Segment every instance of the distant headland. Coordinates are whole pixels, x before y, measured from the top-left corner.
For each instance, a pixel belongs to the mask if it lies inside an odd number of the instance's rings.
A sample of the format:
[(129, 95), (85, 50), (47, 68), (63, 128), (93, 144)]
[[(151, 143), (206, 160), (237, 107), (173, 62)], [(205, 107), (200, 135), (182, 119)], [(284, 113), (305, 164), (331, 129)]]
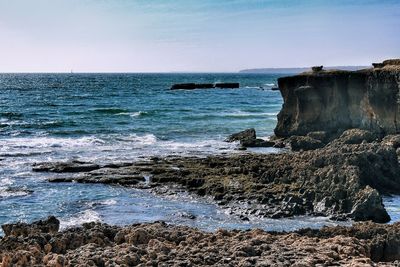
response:
[[(293, 68), (262, 68), (244, 69), (239, 71), (239, 73), (246, 73), (275, 74), (296, 74), (308, 71), (312, 70), (311, 69), (310, 67), (297, 67)], [(324, 68), (329, 70), (332, 69), (338, 69), (343, 70), (354, 71), (362, 69), (369, 68), (369, 66), (329, 66)]]

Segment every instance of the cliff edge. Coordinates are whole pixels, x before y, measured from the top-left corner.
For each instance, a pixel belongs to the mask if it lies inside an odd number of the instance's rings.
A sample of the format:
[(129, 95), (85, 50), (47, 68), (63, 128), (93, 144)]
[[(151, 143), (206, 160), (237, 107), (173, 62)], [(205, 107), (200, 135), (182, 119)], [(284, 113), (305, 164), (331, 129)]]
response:
[(292, 76), (279, 78), (278, 83), (284, 102), (282, 109), (278, 115), (278, 121), (274, 134), (279, 137), (288, 137), (294, 135), (305, 135), (310, 132), (317, 131), (324, 131), (328, 133), (334, 133), (352, 128), (366, 129), (382, 135), (400, 133), (400, 59), (397, 60), (387, 60), (382, 63), (375, 63), (373, 68), (355, 71), (333, 70), (322, 70), (316, 69), (311, 72), (307, 72)]

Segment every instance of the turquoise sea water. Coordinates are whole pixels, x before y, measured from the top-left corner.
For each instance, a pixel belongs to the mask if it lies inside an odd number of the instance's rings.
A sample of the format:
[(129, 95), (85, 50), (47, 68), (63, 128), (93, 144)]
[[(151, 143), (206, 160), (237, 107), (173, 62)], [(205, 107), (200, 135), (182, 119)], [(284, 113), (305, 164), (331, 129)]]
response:
[[(53, 174), (32, 173), (31, 166), (36, 162), (77, 159), (96, 162), (129, 161), (156, 155), (203, 155), (235, 152), (236, 145), (223, 142), (227, 135), (251, 127), (255, 128), (259, 136), (266, 137), (272, 134), (276, 123), (276, 115), (283, 104), (279, 91), (270, 90), (276, 85), (278, 75), (262, 74), (0, 74), (0, 224), (18, 221), (32, 221), (50, 215), (61, 217), (63, 228), (94, 220), (117, 224), (163, 220), (172, 223), (182, 223), (210, 230), (221, 227), (236, 228), (259, 227), (272, 230), (288, 230), (306, 226), (318, 227), (329, 222), (324, 218), (299, 218), (292, 220), (271, 220), (251, 219), (249, 223), (241, 221), (205, 199), (199, 199), (184, 194), (178, 198), (154, 196), (148, 192), (107, 185), (52, 184), (45, 181)], [(239, 82), (242, 88), (229, 90), (213, 89), (186, 91), (186, 90), (169, 91), (171, 84), (185, 82)], [(190, 219), (188, 215), (195, 215), (196, 219)]]

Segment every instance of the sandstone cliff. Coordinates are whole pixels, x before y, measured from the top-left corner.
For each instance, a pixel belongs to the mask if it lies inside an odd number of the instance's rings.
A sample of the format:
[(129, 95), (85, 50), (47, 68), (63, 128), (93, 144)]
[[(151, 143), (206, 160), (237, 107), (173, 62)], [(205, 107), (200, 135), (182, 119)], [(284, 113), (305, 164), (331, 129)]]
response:
[(331, 133), (351, 128), (358, 128), (370, 130), (383, 135), (400, 132), (400, 60), (387, 60), (382, 63), (374, 64), (375, 68), (353, 71), (346, 71), (336, 70), (308, 72), (293, 76), (278, 79), (278, 85), (284, 101), (282, 109), (278, 116), (278, 123), (275, 129), (276, 137), (287, 137), (293, 135), (304, 135), (313, 131), (324, 131)]

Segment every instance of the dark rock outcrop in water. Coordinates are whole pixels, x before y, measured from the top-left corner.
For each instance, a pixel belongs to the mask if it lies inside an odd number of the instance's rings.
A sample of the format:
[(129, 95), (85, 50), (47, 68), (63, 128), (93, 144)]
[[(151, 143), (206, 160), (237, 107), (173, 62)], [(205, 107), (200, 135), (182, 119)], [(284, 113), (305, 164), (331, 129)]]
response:
[[(212, 196), (220, 205), (241, 216), (255, 216), (276, 218), (300, 215), (315, 215), (332, 216), (332, 218), (351, 218), (357, 221), (372, 220), (376, 222), (388, 222), (390, 218), (383, 205), (381, 194), (400, 193), (400, 170), (396, 150), (400, 143), (399, 136), (386, 137), (383, 141), (373, 139), (365, 130), (352, 129), (345, 132), (338, 138), (321, 148), (307, 151), (265, 155), (255, 154), (243, 154), (227, 156), (212, 156), (204, 158), (169, 157), (123, 165), (113, 168), (105, 167), (87, 172), (82, 172), (75, 176), (57, 177), (49, 181), (56, 182), (111, 183), (142, 188), (151, 188), (155, 192), (162, 192), (163, 185), (179, 185), (188, 190), (202, 196)], [(314, 133), (312, 137), (323, 139), (323, 133)], [(146, 181), (143, 177), (150, 177)]]
[(261, 230), (237, 231), (219, 230), (211, 233), (183, 226), (173, 226), (160, 222), (148, 224), (139, 224), (121, 227), (95, 223), (85, 223), (82, 227), (69, 229), (61, 232), (36, 231), (35, 222), (32, 226), (33, 230), (23, 234), (17, 233), (8, 234), (0, 240), (0, 265), (4, 267), (19, 266), (183, 266), (341, 266), (398, 266), (400, 241), (400, 224), (382, 225), (371, 223), (356, 224), (352, 227), (329, 227), (318, 230), (306, 229), (289, 233), (266, 232)]
[(241, 146), (245, 148), (250, 147), (272, 147), (276, 145), (275, 142), (263, 140), (256, 137), (256, 132), (254, 128), (251, 128), (231, 135), (224, 141), (228, 142), (232, 142), (239, 141)]
[(176, 84), (172, 85), (171, 90), (179, 90), (183, 89), (184, 90), (203, 89), (210, 89), (214, 88), (227, 89), (233, 89), (241, 87), (239, 83), (214, 83), (216, 84), (208, 83), (204, 84), (188, 83), (184, 83), (182, 84)]
[(400, 60), (387, 60), (374, 68), (355, 71), (347, 71), (333, 70), (302, 73), (294, 76), (279, 78), (278, 83), (284, 102), (282, 110), (278, 115), (278, 123), (275, 129), (276, 137), (288, 137), (294, 135), (305, 135), (310, 132), (317, 131), (325, 131), (329, 133), (334, 133), (338, 130), (342, 130), (353, 128), (365, 129), (382, 135), (400, 133)]

